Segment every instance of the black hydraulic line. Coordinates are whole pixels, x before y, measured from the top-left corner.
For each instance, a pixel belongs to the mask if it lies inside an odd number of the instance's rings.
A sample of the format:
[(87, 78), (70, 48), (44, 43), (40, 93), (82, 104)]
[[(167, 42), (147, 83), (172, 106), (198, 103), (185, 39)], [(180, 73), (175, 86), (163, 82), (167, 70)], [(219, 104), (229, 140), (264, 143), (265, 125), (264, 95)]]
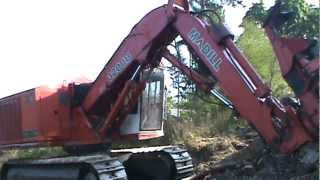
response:
[(234, 107), (231, 101), (228, 99), (216, 89), (214, 89), (210, 91), (212, 94), (213, 95), (223, 103), (224, 105), (230, 109), (234, 109)]

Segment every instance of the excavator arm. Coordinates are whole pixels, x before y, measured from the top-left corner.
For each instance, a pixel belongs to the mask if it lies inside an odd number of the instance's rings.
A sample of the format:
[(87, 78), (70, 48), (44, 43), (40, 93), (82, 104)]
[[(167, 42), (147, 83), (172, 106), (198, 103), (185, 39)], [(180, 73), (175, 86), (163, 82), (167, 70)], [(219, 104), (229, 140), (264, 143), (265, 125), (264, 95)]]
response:
[[(144, 69), (151, 70), (158, 65), (162, 57), (166, 58), (174, 65), (198, 84), (202, 90), (211, 91), (214, 86), (208, 82), (212, 81), (191, 70), (185, 66), (166, 49), (167, 45), (171, 43), (179, 34), (188, 46), (191, 51), (209, 70), (212, 78), (215, 82), (223, 91), (227, 98), (228, 102), (232, 101), (232, 107), (257, 130), (260, 134), (267, 142), (281, 151), (287, 153), (295, 151), (298, 147), (312, 139), (304, 127), (296, 113), (291, 107), (282, 105), (276, 98), (272, 96), (271, 91), (263, 82), (248, 61), (237, 48), (232, 40), (232, 35), (222, 24), (211, 24), (195, 14), (188, 11), (187, 1), (178, 1), (180, 2), (169, 1), (169, 3), (150, 12), (136, 25), (120, 46), (109, 62), (105, 67), (91, 87), (82, 104), (83, 109), (89, 118), (100, 117), (99, 126), (96, 127), (102, 140), (109, 130), (121, 124), (137, 99), (132, 98), (141, 95), (145, 82), (146, 81), (138, 82), (133, 81), (136, 75)], [(104, 103), (113, 105), (107, 106), (100, 106)], [(109, 114), (106, 116), (100, 116), (104, 114)]]
[(178, 11), (176, 20), (174, 26), (195, 54), (208, 68), (220, 87), (233, 104), (238, 113), (250, 123), (262, 136), (269, 144), (276, 147), (283, 152), (291, 152), (295, 150), (301, 145), (305, 143), (311, 139), (298, 118), (290, 108), (286, 108), (279, 103), (271, 94), (269, 89), (263, 83), (263, 82), (255, 72), (249, 63), (236, 47), (232, 41), (231, 36), (225, 29), (220, 27), (222, 25), (209, 25), (198, 18), (182, 11)]

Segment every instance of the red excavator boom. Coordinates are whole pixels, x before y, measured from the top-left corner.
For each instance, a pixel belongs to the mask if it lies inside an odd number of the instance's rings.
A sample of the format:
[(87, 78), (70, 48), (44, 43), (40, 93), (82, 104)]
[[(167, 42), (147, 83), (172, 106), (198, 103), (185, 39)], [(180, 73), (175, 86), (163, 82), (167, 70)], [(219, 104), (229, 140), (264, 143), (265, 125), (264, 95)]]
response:
[(279, 35), (278, 31), (286, 21), (294, 15), (293, 12), (285, 12), (281, 11), (281, 1), (278, 1), (265, 21), (264, 26), (267, 34), (270, 40), (279, 63), (282, 75), (294, 92), (300, 102), (298, 103), (293, 102), (291, 99), (287, 98), (283, 99), (283, 103), (288, 105), (295, 106), (298, 112), (298, 115), (304, 126), (313, 137), (317, 139), (319, 136), (319, 43), (315, 40), (309, 40), (301, 38), (283, 37)]

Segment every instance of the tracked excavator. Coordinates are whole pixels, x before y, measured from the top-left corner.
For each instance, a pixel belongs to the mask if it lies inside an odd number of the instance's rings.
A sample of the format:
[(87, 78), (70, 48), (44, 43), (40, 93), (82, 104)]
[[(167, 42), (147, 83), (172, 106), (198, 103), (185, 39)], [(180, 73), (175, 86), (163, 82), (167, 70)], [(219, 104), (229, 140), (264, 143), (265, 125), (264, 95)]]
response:
[[(277, 32), (289, 14), (280, 11), (279, 5), (274, 6), (264, 25), (267, 34), (270, 39), (277, 57), (284, 78), (296, 94), (298, 101), (287, 98), (281, 101), (272, 96), (271, 90), (267, 87), (254, 69), (233, 42), (233, 36), (223, 24), (210, 21), (200, 13), (190, 12), (187, 0), (169, 0), (168, 3), (151, 11), (136, 24), (94, 81), (83, 81), (63, 84), (57, 88), (39, 87), (0, 99), (0, 149), (62, 146), (71, 155), (56, 157), (49, 157), (37, 159), (21, 159), (6, 161), (1, 170), (1, 180), (37, 180), (41, 179), (96, 180), (119, 179), (180, 179), (192, 175), (193, 167), (190, 156), (183, 148), (175, 146), (123, 150), (118, 152), (118, 156), (112, 156), (108, 151), (111, 143), (119, 141), (141, 140), (159, 137), (163, 135), (163, 84), (161, 72), (154, 71), (163, 57), (193, 81), (202, 90), (213, 95), (247, 121), (275, 151), (288, 154), (296, 152), (307, 144), (318, 141), (319, 111), (319, 82), (318, 78), (319, 60), (317, 43), (302, 39), (281, 37)], [(168, 50), (168, 46), (177, 36), (181, 37), (194, 57), (207, 68), (209, 75), (205, 75), (190, 68)]]

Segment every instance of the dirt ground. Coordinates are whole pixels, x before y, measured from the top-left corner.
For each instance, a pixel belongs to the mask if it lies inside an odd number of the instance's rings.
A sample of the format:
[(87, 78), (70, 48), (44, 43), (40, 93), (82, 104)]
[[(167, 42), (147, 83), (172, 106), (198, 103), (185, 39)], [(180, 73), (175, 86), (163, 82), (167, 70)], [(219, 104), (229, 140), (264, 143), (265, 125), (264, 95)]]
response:
[(301, 157), (299, 153), (297, 153), (290, 155), (277, 154), (270, 150), (256, 133), (249, 129), (243, 129), (233, 135), (234, 136), (220, 136), (209, 138), (200, 138), (196, 140), (196, 145), (188, 147), (190, 153), (194, 160), (196, 176), (192, 180), (209, 179), (213, 179), (217, 180), (222, 179), (247, 179), (251, 180), (268, 179), (281, 179), (300, 180), (319, 179), (319, 165), (318, 156), (319, 158), (318, 144), (313, 144), (311, 149), (317, 149), (317, 152), (307, 152), (308, 163), (301, 163), (301, 159), (306, 159), (306, 156)]

